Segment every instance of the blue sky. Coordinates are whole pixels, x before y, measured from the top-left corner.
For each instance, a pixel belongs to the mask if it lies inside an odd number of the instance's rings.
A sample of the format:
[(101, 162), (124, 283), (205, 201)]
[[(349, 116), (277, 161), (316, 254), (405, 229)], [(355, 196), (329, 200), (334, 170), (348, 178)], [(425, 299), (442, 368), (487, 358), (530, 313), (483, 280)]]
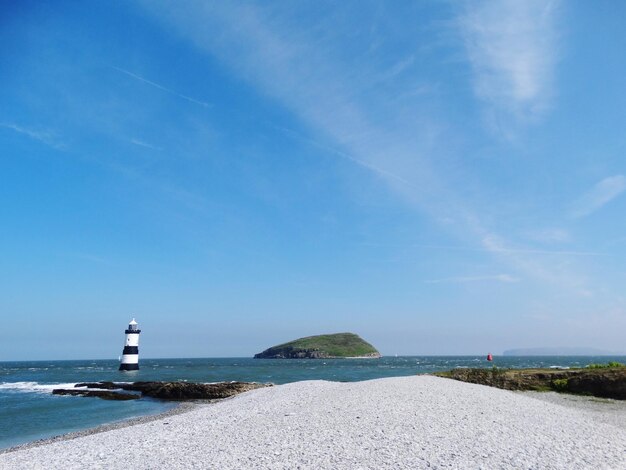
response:
[(626, 175), (625, 6), (618, 2), (499, 1), (451, 2), (26, 2), (3, 2), (0, 18), (0, 309), (0, 360), (48, 358), (113, 358), (119, 355), (126, 323), (134, 316), (142, 328), (141, 350), (144, 357), (248, 356), (278, 342), (312, 334), (357, 331), (385, 354), (481, 354), (519, 347), (584, 346), (622, 352), (626, 317)]

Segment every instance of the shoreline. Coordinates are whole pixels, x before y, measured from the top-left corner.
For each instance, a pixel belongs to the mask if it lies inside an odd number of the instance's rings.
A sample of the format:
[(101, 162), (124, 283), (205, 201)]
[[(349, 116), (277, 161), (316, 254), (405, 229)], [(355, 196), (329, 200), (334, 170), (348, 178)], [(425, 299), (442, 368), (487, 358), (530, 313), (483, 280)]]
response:
[[(206, 468), (208, 462), (212, 468), (234, 469), (261, 468), (273, 469), (290, 468), (405, 468), (417, 469), (444, 466), (456, 468), (623, 468), (626, 463), (626, 403), (550, 393), (514, 392), (430, 376), (423, 375), (350, 382), (305, 381), (254, 390), (216, 402), (188, 402), (164, 413), (125, 421), (17, 446), (0, 453), (0, 465), (4, 468), (42, 467), (55, 468)], [(618, 421), (612, 422), (605, 418), (619, 410)]]
[[(129, 418), (84, 429), (35, 440), (9, 447), (0, 450), (1, 455), (56, 443), (130, 427), (147, 423), (170, 417), (187, 413), (203, 405), (216, 404), (236, 397), (236, 395), (227, 398), (211, 400), (191, 400), (180, 402), (173, 408), (159, 413)], [(593, 414), (598, 415), (602, 413), (611, 413), (611, 417), (600, 420), (626, 430), (626, 401), (567, 393), (559, 393), (552, 391), (515, 391), (514, 393), (537, 400), (578, 411), (589, 411), (589, 403), (592, 403)], [(370, 379), (348, 383), (360, 383), (378, 379)], [(414, 376), (429, 376), (432, 374), (418, 374)], [(600, 409), (604, 407), (612, 409)], [(486, 387), (491, 387), (487, 385), (482, 385)]]
[[(103, 424), (81, 430), (61, 434), (46, 438), (39, 439), (3, 449), (0, 449), (0, 455), (47, 445), (59, 442), (72, 440), (83, 437), (115, 430), (130, 427), (189, 412), (201, 404), (199, 401), (191, 401), (187, 402), (182, 402), (173, 408), (159, 413), (130, 418)], [(201, 403), (210, 403), (208, 401)]]

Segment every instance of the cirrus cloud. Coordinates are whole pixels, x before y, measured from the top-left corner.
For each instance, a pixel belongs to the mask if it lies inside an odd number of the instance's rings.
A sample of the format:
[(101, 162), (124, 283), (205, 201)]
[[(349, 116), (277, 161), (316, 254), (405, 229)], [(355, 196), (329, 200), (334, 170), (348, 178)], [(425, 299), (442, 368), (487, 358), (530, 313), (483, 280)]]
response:
[(497, 117), (506, 116), (523, 122), (541, 115), (548, 105), (557, 56), (555, 26), (555, 13), (557, 2), (536, 0), (525, 1), (506, 0), (500, 1), (470, 2), (459, 18), (460, 29), (473, 73), (473, 85), (476, 96), (487, 104), (487, 110), (490, 121), (498, 121), (501, 129), (502, 123)]
[(619, 196), (626, 188), (626, 177), (622, 175), (615, 175), (602, 180), (581, 196), (574, 204), (571, 211), (572, 218), (582, 218), (600, 209), (612, 200)]

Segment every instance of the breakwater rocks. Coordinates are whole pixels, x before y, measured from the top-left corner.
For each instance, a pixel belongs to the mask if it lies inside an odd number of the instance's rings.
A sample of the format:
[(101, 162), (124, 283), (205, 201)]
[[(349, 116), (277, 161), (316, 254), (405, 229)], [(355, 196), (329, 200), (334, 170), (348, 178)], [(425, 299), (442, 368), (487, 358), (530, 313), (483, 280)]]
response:
[(580, 394), (622, 400), (626, 400), (626, 367), (617, 367), (613, 368), (585, 369), (556, 370), (550, 369), (459, 369), (433, 374), (442, 377), (446, 377), (465, 382), (486, 385), (508, 390), (529, 391), (555, 391), (565, 393)]
[(227, 398), (254, 389), (272, 386), (272, 384), (266, 384), (250, 382), (230, 382), (208, 383), (178, 382), (166, 382), (150, 381), (148, 382), (135, 382), (129, 383), (121, 382), (93, 382), (76, 384), (74, 389), (54, 389), (52, 393), (58, 395), (71, 395), (95, 397), (111, 400), (122, 400), (137, 399), (143, 397), (148, 397), (166, 400), (211, 400)]

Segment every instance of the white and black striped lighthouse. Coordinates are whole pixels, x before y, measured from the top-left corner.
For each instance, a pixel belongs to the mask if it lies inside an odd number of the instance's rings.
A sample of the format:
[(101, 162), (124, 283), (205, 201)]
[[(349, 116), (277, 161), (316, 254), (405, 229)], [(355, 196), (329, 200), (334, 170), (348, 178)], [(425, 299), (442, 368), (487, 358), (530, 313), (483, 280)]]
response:
[(138, 359), (138, 351), (139, 335), (142, 331), (138, 329), (138, 325), (134, 318), (133, 318), (125, 331), (126, 336), (119, 370), (122, 371), (139, 370)]

